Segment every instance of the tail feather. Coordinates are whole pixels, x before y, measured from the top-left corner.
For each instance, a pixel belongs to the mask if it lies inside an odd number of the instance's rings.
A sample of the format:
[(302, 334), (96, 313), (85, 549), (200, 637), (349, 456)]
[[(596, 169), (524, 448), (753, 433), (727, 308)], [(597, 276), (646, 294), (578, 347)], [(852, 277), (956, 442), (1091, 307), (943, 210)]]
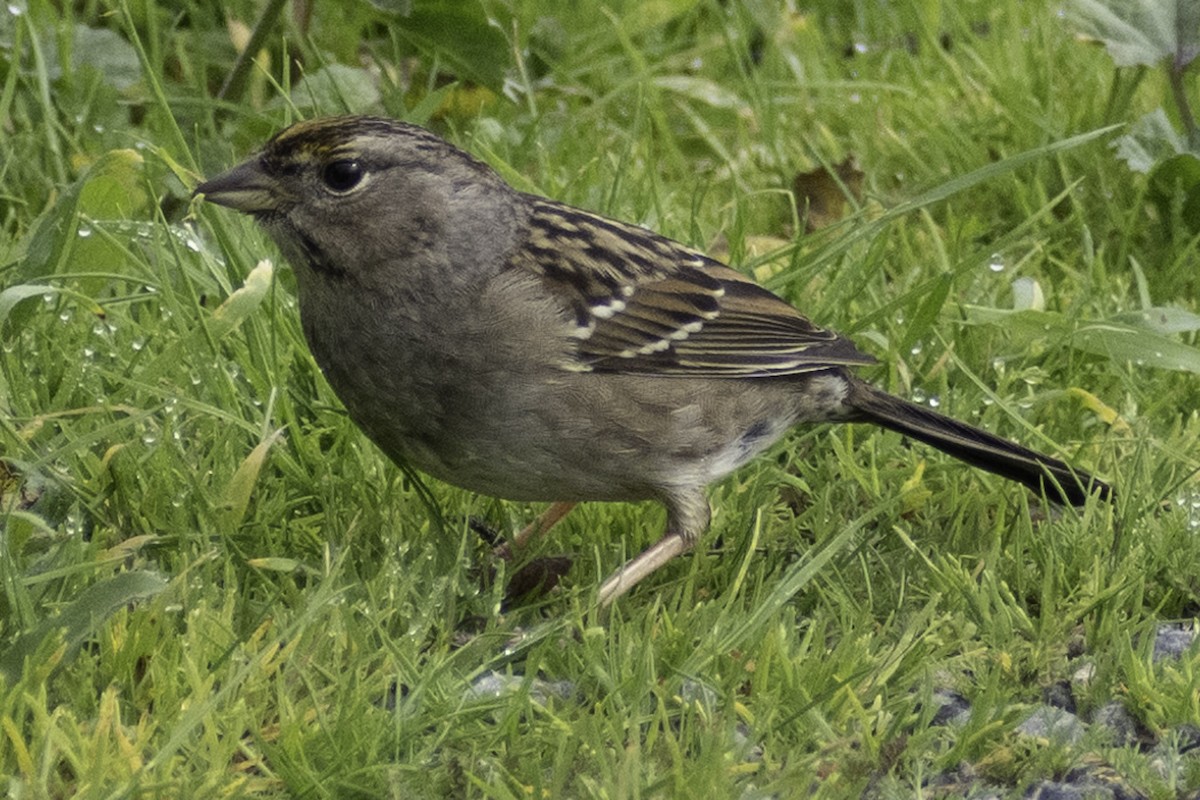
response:
[(1049, 498), (1074, 505), (1082, 505), (1092, 493), (1106, 500), (1112, 499), (1113, 491), (1110, 485), (1081, 470), (1074, 469), (1061, 461), (879, 390), (862, 381), (852, 380), (847, 402), (860, 414), (859, 420), (871, 422), (921, 441), (976, 467), (1024, 484), (1035, 492), (1044, 492)]

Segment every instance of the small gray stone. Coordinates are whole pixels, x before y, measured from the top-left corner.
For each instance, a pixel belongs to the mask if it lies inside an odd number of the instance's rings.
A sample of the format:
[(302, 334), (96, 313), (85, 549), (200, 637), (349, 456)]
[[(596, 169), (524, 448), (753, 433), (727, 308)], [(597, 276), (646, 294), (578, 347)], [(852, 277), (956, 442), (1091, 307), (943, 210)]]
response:
[(1024, 796), (1026, 800), (1113, 800), (1113, 793), (1105, 788), (1080, 786), (1059, 782), (1043, 780), (1031, 786)]
[[(496, 699), (514, 694), (520, 691), (525, 684), (526, 678), (521, 675), (508, 675), (494, 671), (490, 671), (478, 677), (467, 691), (467, 700)], [(540, 704), (544, 704), (549, 698), (568, 699), (575, 695), (575, 685), (569, 681), (551, 681), (535, 678), (529, 685), (528, 693), (531, 699)]]
[(1077, 710), (1072, 688), (1068, 681), (1061, 680), (1043, 688), (1043, 702), (1050, 706), (1075, 714)]
[(1139, 727), (1137, 722), (1120, 701), (1111, 701), (1097, 709), (1092, 719), (1092, 723), (1109, 734), (1111, 743), (1116, 746), (1123, 747), (1129, 746), (1137, 742), (1139, 738)]
[(959, 727), (966, 724), (970, 718), (971, 706), (966, 697), (959, 693), (948, 689), (936, 689), (933, 694), (933, 702), (937, 707), (933, 717), (930, 722), (931, 726), (950, 726)]
[(680, 696), (686, 704), (697, 704), (706, 711), (711, 713), (717, 709), (719, 697), (715, 690), (699, 681), (689, 678), (683, 680), (680, 689)]
[(1153, 661), (1158, 662), (1167, 658), (1178, 658), (1188, 650), (1195, 638), (1195, 630), (1190, 627), (1186, 627), (1176, 624), (1159, 625), (1156, 633), (1153, 654)]
[(1077, 743), (1084, 735), (1086, 726), (1076, 715), (1064, 710), (1045, 705), (1036, 708), (1031, 715), (1016, 728), (1017, 732), (1026, 735), (1071, 743)]

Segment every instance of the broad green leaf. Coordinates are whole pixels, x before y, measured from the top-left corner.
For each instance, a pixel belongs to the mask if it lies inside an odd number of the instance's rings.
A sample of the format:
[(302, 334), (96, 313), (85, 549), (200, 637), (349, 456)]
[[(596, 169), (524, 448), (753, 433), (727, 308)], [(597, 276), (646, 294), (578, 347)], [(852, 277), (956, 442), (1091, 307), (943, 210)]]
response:
[(1200, 330), (1200, 315), (1181, 309), (1169, 307), (1153, 307), (1143, 311), (1127, 312), (1110, 317), (1110, 321), (1134, 327), (1142, 328), (1161, 334), (1175, 334)]
[(380, 103), (381, 95), (374, 78), (368, 71), (339, 64), (332, 64), (303, 77), (291, 91), (291, 101), (298, 109), (313, 109), (323, 114), (344, 113), (359, 114), (372, 110)]
[[(134, 175), (140, 172), (144, 160), (134, 149), (113, 150), (100, 157), (85, 171), (83, 175), (63, 191), (56, 202), (42, 213), (27, 238), (17, 249), (24, 254), (8, 279), (12, 284), (26, 284), (60, 271), (79, 241), (80, 214), (116, 208), (130, 208), (113, 199), (113, 180), (118, 188), (134, 186)], [(94, 182), (101, 182), (95, 189), (87, 189)], [(95, 213), (91, 216), (107, 216), (102, 213)], [(138, 183), (137, 193), (142, 192)]]
[(1175, 211), (1174, 205), (1181, 196), (1182, 206), (1178, 210), (1183, 221), (1192, 232), (1200, 231), (1200, 158), (1190, 152), (1174, 156), (1163, 161), (1150, 174), (1151, 199), (1155, 200), (1160, 206), (1164, 219), (1171, 219)]
[(103, 169), (89, 169), (88, 177), (81, 188), (79, 200), (79, 213), (94, 219), (125, 219), (143, 216), (148, 207), (149, 199), (145, 188), (143, 172), (144, 160), (140, 153), (131, 149), (112, 150), (95, 163), (103, 165)]
[(1114, 323), (1092, 323), (1079, 328), (1069, 340), (1069, 346), (1082, 351), (1106, 357), (1113, 361), (1130, 362), (1136, 365), (1191, 372), (1200, 374), (1200, 350), (1167, 337), (1142, 329)]
[(132, 603), (149, 598), (161, 592), (169, 584), (162, 576), (152, 571), (128, 571), (102, 580), (83, 590), (57, 615), (43, 620), (37, 627), (17, 638), (15, 642), (0, 654), (0, 671), (10, 684), (20, 678), (26, 658), (34, 654), (49, 637), (62, 636), (70, 654), (89, 636), (94, 634), (112, 614)]
[(965, 305), (963, 309), (965, 321), (969, 324), (976, 325), (988, 324), (1003, 327), (1006, 332), (1023, 341), (1039, 340), (1055, 343), (1065, 340), (1074, 330), (1074, 325), (1060, 313), (1034, 310), (1014, 310)]
[[(24, 301), (34, 298), (40, 298), (49, 295), (62, 295), (72, 299), (81, 307), (90, 313), (100, 317), (104, 315), (104, 309), (89, 297), (78, 292), (46, 284), (24, 284), (9, 287), (0, 292), (0, 332), (4, 331), (4, 324), (17, 307)], [(15, 320), (18, 324), (13, 325), (13, 330), (18, 327), (22, 320)]]
[(443, 60), (461, 77), (499, 92), (503, 89), (505, 74), (511, 62), (509, 45), (499, 26), (487, 16), (482, 3), (457, 0), (371, 0), (374, 6), (395, 15), (394, 29), (415, 46), (435, 57)]
[(1153, 66), (1169, 58), (1179, 67), (1189, 64), (1200, 51), (1200, 5), (1194, 0), (1075, 0), (1071, 5), (1072, 16), (1082, 32), (1102, 42), (1115, 63), (1120, 66), (1146, 65)]
[(23, 301), (49, 294), (58, 294), (58, 289), (49, 285), (33, 284), (24, 284), (11, 286), (0, 292), (0, 330), (3, 330), (3, 326), (9, 315), (17, 305)]
[(92, 68), (105, 81), (122, 92), (141, 81), (141, 66), (135, 49), (117, 33), (107, 28), (93, 28), (78, 24), (75, 29), (71, 57), (72, 64), (75, 69)]
[(1131, 170), (1145, 174), (1149, 173), (1162, 161), (1176, 155), (1187, 152), (1187, 141), (1172, 126), (1163, 109), (1159, 108), (1143, 116), (1130, 126), (1128, 133), (1114, 140), (1111, 145), (1116, 152), (1117, 157), (1126, 162)]
[(1014, 311), (966, 305), (964, 311), (967, 324), (993, 324), (999, 326), (1019, 340), (1030, 342), (1040, 341), (1051, 345), (1060, 343), (1080, 351), (1107, 358), (1113, 361), (1133, 363), (1133, 365), (1200, 373), (1200, 350), (1142, 326), (1136, 326), (1117, 320), (1075, 322), (1058, 313), (1032, 310)]

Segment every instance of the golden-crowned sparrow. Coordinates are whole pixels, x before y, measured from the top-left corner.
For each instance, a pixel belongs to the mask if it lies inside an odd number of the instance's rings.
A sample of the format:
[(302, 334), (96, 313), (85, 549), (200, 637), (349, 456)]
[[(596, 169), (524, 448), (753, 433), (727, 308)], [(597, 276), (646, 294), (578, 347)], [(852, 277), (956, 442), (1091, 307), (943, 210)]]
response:
[(514, 190), (486, 165), (422, 128), (382, 118), (348, 117), (301, 122), (279, 133), (256, 156), (196, 188), (210, 201), (250, 214), (269, 232), (297, 273), (302, 326), (317, 362), (354, 420), (385, 453), (452, 484), (511, 500), (560, 502), (657, 500), (668, 508), (667, 527), (661, 540), (613, 574), (599, 591), (606, 604), (695, 543), (710, 521), (705, 488), (763, 451), (798, 422), (872, 422), (910, 436), (975, 465), (1077, 506), (1093, 493), (1109, 497), (1110, 486), (1055, 459), (880, 391), (851, 374), (849, 367), (874, 363), (847, 339), (816, 326), (788, 304), (748, 278), (691, 248), (639, 227)]

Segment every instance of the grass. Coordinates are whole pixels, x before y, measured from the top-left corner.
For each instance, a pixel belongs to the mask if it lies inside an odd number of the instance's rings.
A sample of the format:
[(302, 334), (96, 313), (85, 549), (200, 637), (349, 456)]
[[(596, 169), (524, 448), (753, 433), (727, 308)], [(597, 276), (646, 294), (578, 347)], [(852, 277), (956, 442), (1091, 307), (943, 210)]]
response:
[[(1152, 753), (1114, 746), (1094, 729), (1077, 742), (1028, 739), (1013, 732), (1050, 686), (1091, 664), (1092, 679), (1073, 684), (1082, 715), (1117, 699), (1157, 741), (1200, 724), (1195, 648), (1177, 662), (1151, 663), (1154, 630), (1165, 621), (1193, 618), (1200, 594), (1194, 478), (1200, 431), (1195, 374), (1156, 366), (1153, 335), (1132, 335), (1133, 350), (1086, 344), (1075, 328), (1154, 305), (1195, 311), (1196, 238), (1146, 202), (1143, 182), (1112, 157), (1106, 134), (1066, 147), (1069, 138), (1130, 120), (1164, 101), (1167, 86), (1142, 80), (1130, 109), (1105, 104), (1121, 80), (1100, 49), (1078, 43), (1050, 3), (817, 3), (804, 13), (712, 2), (513, 5), (496, 51), (437, 62), (411, 45), (421, 37), (366, 5), (282, 17), (240, 100), (214, 99), (236, 56), (223, 18), (202, 4), (32, 3), (0, 21), (0, 454), (0, 786), (12, 797), (621, 797), (916, 796), (928, 781), (968, 766), (977, 779), (1015, 794), (1097, 756), (1154, 799), (1200, 789), (1196, 761), (1156, 771)], [(714, 488), (710, 538), (598, 619), (590, 609), (601, 577), (659, 536), (664, 514), (654, 506), (582, 506), (532, 556), (570, 552), (575, 562), (562, 592), (501, 614), (507, 566), (492, 579), (473, 517), (509, 535), (541, 509), (472, 495), (398, 470), (357, 433), (302, 344), (290, 272), (255, 264), (279, 256), (248, 220), (188, 200), (195, 181), (237, 161), (289, 120), (348, 106), (421, 121), (489, 161), (518, 186), (643, 224), (705, 249), (717, 243), (819, 322), (848, 333), (882, 361), (870, 377), (901, 395), (935, 398), (942, 410), (1093, 468), (1120, 488), (1115, 505), (1055, 510), (1022, 489), (877, 430), (843, 426), (797, 430), (770, 453)], [(865, 197), (848, 220), (798, 237), (793, 175), (851, 154), (863, 168)], [(1009, 315), (1015, 278), (1036, 280), (1051, 316)], [(930, 725), (939, 690), (960, 691), (972, 706), (963, 726)], [(360, 70), (321, 94), (303, 76), (337, 63)], [(227, 4), (230, 17), (252, 25), (260, 9), (248, 2)], [(473, 83), (445, 84), (445, 73), (487, 70)], [(481, 689), (495, 674), (512, 678), (497, 695)], [(113, 32), (97, 45), (79, 27)]]

